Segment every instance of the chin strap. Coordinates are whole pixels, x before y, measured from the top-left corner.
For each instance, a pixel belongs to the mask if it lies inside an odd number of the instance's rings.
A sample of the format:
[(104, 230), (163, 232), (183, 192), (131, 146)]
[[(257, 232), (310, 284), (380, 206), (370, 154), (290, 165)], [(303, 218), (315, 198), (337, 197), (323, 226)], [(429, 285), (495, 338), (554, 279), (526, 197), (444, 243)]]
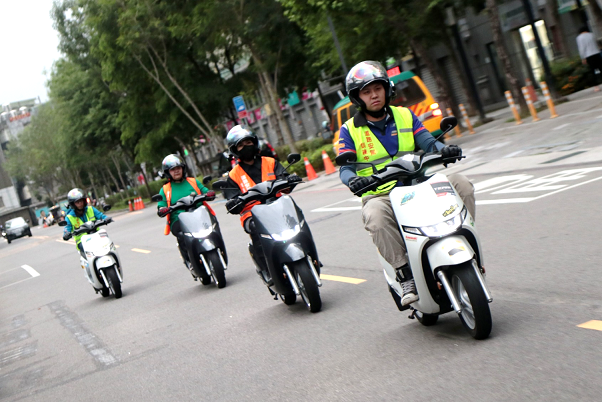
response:
[(380, 110), (375, 112), (367, 110), (367, 108), (365, 108), (365, 113), (375, 118), (380, 118), (384, 116), (386, 112), (386, 107), (384, 107)]

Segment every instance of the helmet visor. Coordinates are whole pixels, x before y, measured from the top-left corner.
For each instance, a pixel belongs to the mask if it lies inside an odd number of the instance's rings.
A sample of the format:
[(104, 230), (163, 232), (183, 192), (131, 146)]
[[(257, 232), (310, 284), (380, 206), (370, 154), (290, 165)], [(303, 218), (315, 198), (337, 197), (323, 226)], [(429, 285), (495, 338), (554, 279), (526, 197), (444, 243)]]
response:
[(346, 79), (346, 84), (348, 91), (355, 89), (361, 89), (370, 83), (378, 80), (386, 82), (389, 80), (386, 72), (384, 68), (373, 62), (362, 62), (353, 67), (349, 72)]

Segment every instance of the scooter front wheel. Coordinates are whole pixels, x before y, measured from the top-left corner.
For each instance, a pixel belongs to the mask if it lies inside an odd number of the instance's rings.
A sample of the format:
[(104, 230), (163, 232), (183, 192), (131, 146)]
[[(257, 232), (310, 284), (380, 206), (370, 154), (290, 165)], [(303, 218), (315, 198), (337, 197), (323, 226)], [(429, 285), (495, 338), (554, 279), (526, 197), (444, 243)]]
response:
[(322, 304), (318, 286), (307, 261), (305, 260), (301, 260), (288, 264), (290, 269), (294, 273), (297, 284), (302, 297), (309, 311), (313, 313), (317, 312), (321, 310)]
[(111, 289), (113, 293), (117, 299), (122, 297), (122, 294), (121, 283), (118, 278), (117, 274), (115, 270), (118, 269), (114, 266), (104, 271), (107, 276), (107, 280)]
[(488, 337), (492, 328), (492, 319), (488, 301), (472, 265), (472, 261), (469, 261), (454, 269), (452, 276), (452, 286), (455, 297), (459, 301), (462, 311), (459, 317), (467, 331), (476, 339), (484, 339)]
[(218, 288), (224, 288), (226, 285), (226, 279), (225, 274), (224, 267), (218, 254), (218, 250), (212, 250), (206, 254), (206, 258), (210, 267), (212, 274)]

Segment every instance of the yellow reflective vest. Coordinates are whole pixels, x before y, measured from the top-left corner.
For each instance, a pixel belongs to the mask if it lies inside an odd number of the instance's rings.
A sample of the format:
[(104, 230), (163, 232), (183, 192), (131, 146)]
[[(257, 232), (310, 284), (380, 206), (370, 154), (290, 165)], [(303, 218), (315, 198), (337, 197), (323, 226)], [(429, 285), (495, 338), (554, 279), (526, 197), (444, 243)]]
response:
[[(375, 134), (371, 132), (369, 126), (354, 127), (353, 117), (344, 123), (356, 147), (357, 161), (361, 164), (355, 165), (357, 168), (357, 175), (362, 177), (371, 176), (373, 173), (372, 166), (360, 163), (363, 162), (375, 164), (377, 169), (381, 169), (387, 164), (398, 157), (399, 153), (405, 152), (414, 151), (415, 147), (413, 131), (413, 120), (412, 115), (409, 109), (402, 107), (389, 106), (393, 115), (397, 130), (397, 134), (392, 134), (398, 136), (398, 153), (394, 155), (389, 155), (385, 148)], [(366, 192), (363, 196), (389, 193), (395, 186), (397, 181), (391, 181), (380, 186), (374, 191)]]
[[(76, 215), (69, 214), (65, 216), (70, 222), (72, 226), (73, 230), (77, 229), (85, 222), (81, 218)], [(87, 206), (85, 214), (87, 221), (94, 221), (96, 220), (92, 206)], [(74, 240), (76, 243), (76, 245), (80, 245), (82, 234), (74, 235)]]

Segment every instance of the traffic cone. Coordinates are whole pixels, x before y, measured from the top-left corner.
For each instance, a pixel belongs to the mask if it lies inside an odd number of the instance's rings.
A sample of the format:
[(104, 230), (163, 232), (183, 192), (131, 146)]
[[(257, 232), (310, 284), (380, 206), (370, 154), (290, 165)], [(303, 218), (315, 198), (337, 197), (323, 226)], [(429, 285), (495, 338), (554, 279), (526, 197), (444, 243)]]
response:
[(322, 157), (324, 165), (325, 170), (325, 174), (331, 174), (336, 172), (336, 170), (333, 164), (325, 150), (323, 150), (322, 153)]
[(128, 208), (131, 213), (133, 211), (133, 207), (132, 202), (131, 200), (128, 200)]
[(142, 198), (140, 196), (140, 209), (144, 209), (145, 207), (144, 203)]
[(317, 175), (313, 167), (309, 161), (307, 157), (305, 157), (304, 160), (307, 176), (308, 181), (312, 180), (317, 178)]
[(135, 211), (139, 210), (139, 205), (138, 198), (137, 196), (134, 200), (134, 209)]

